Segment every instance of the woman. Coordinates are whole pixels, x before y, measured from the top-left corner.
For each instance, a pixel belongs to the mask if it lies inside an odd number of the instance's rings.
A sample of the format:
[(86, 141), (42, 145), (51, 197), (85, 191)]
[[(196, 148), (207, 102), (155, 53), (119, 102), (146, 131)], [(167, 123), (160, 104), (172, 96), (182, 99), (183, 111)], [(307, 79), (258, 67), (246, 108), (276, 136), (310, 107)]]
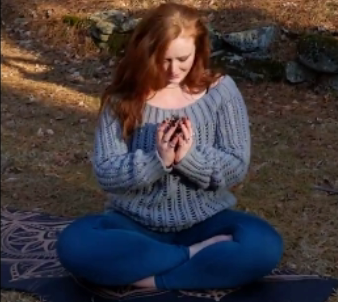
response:
[[(61, 264), (73, 274), (98, 284), (112, 286), (132, 284), (139, 287), (149, 287), (161, 289), (203, 289), (236, 287), (253, 281), (270, 273), (281, 260), (283, 249), (282, 238), (269, 224), (258, 217), (230, 209), (237, 202), (229, 189), (242, 181), (247, 173), (250, 159), (250, 138), (248, 118), (245, 103), (234, 81), (228, 76), (222, 76), (208, 69), (209, 59), (209, 41), (207, 31), (195, 9), (177, 4), (163, 4), (148, 14), (137, 27), (130, 41), (124, 57), (118, 67), (113, 82), (104, 95), (95, 136), (94, 170), (99, 184), (111, 197), (107, 212), (103, 215), (90, 215), (78, 219), (63, 231), (59, 239), (57, 249)], [(173, 114), (181, 117), (179, 121), (169, 122)]]

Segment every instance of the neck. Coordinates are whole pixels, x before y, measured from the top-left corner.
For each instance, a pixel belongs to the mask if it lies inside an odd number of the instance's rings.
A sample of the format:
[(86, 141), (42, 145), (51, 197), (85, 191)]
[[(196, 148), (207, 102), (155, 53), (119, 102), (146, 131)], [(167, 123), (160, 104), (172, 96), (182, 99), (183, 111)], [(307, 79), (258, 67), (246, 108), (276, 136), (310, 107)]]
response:
[(164, 89), (164, 90), (167, 89), (174, 89), (181, 88), (180, 83), (171, 83), (167, 85)]

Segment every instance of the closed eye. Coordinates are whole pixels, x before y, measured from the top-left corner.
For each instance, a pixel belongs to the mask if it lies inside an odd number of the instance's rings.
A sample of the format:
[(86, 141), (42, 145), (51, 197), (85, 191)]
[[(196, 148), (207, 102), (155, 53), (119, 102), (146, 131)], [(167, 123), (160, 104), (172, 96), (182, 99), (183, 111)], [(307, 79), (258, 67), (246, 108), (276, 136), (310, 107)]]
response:
[(179, 61), (182, 62), (186, 61), (190, 56), (191, 55), (183, 57), (178, 58)]
[[(190, 55), (179, 57), (177, 59), (178, 61), (183, 62), (187, 60), (190, 56), (192, 54), (188, 54)], [(166, 61), (167, 62), (169, 63), (173, 60), (168, 58), (164, 60)]]

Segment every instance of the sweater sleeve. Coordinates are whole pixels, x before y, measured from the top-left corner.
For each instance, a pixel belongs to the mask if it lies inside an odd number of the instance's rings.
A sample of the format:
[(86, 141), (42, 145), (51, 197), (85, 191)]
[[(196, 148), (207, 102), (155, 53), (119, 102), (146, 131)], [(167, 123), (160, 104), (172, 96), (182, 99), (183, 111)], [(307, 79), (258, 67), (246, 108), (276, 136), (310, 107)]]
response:
[(208, 189), (230, 188), (240, 183), (245, 177), (249, 167), (251, 147), (249, 123), (248, 118), (247, 109), (242, 96), (234, 81), (229, 76), (228, 83), (221, 82), (222, 87), (219, 91), (222, 97), (222, 100), (217, 112), (216, 129), (216, 137), (214, 146), (200, 145), (193, 145), (187, 154), (174, 168), (187, 177), (201, 188)]
[(95, 132), (95, 137), (93, 163), (94, 173), (99, 184), (103, 190), (111, 193), (142, 188), (150, 185), (163, 176), (166, 172), (171, 170), (166, 169), (159, 155), (156, 150), (149, 152), (145, 152), (141, 149), (138, 149), (133, 152), (128, 152), (128, 147), (122, 138), (122, 130), (119, 121), (110, 114), (106, 108), (101, 114), (98, 125)]

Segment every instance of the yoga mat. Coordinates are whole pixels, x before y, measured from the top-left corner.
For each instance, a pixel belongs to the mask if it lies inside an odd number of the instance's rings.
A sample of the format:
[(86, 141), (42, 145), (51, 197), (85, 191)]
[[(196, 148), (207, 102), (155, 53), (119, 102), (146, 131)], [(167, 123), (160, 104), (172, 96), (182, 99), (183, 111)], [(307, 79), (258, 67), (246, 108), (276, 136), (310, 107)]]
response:
[(161, 300), (165, 302), (206, 302), (210, 301), (233, 302), (324, 302), (328, 299), (334, 288), (338, 288), (338, 279), (326, 278), (314, 275), (300, 275), (287, 271), (275, 271), (271, 275), (245, 287), (228, 290), (221, 289), (205, 291), (160, 291), (134, 288), (130, 286), (116, 288), (101, 287), (76, 278), (65, 271), (58, 261), (55, 250), (55, 243), (60, 232), (72, 221), (63, 217), (57, 217), (43, 213), (23, 211), (7, 208), (2, 208), (1, 215), (1, 289), (22, 291), (35, 294), (48, 302), (106, 302), (110, 301), (149, 302), (156, 302)]

